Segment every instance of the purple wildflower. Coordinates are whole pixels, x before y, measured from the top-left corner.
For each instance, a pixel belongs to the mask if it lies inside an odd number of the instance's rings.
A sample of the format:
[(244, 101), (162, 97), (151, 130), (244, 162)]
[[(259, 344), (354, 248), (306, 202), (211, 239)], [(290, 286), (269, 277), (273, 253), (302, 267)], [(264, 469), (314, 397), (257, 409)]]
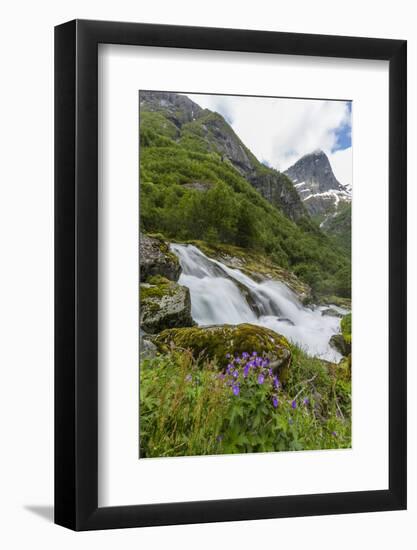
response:
[(238, 378), (239, 374), (239, 371), (238, 370), (234, 370), (233, 373), (232, 372), (234, 378)]
[(219, 435), (218, 435), (216, 439), (219, 444), (223, 439), (224, 436), (221, 434)]
[(240, 388), (238, 384), (234, 384), (232, 387), (233, 394), (236, 396), (238, 396), (240, 392)]
[(337, 436), (337, 432), (333, 431), (332, 430), (332, 434), (335, 438)]
[(185, 378), (185, 379), (187, 382), (191, 382), (192, 381), (192, 377), (191, 374), (187, 374)]
[(310, 405), (309, 404), (309, 400), (308, 398), (304, 398), (303, 400), (303, 404), (306, 406)]
[(295, 399), (294, 399), (291, 404), (292, 409), (296, 409), (297, 406), (296, 401)]
[(225, 357), (228, 359), (230, 359), (231, 356), (230, 353), (227, 353)]
[(273, 396), (272, 401), (273, 407), (276, 408), (278, 407), (278, 398), (275, 396)]
[(257, 356), (257, 352), (255, 350), (252, 354), (253, 357), (256, 357)]
[(258, 382), (259, 384), (263, 384), (264, 380), (264, 376), (261, 372), (261, 374), (259, 374), (258, 378)]
[(273, 384), (274, 388), (278, 389), (280, 382), (279, 384), (279, 380), (277, 376), (275, 375), (273, 378)]
[(243, 373), (244, 378), (246, 378), (248, 375), (250, 367), (249, 364), (246, 364), (244, 368)]

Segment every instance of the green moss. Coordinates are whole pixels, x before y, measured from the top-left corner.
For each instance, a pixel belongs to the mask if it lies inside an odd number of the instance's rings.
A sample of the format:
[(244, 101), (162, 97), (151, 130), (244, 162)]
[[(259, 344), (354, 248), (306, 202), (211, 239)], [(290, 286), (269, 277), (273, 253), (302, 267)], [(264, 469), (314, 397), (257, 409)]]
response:
[(148, 277), (148, 278), (146, 282), (149, 284), (154, 285), (168, 285), (170, 284), (170, 280), (160, 275), (155, 275)]
[(352, 328), (352, 318), (351, 314), (349, 314), (342, 318), (341, 323), (341, 329), (344, 340), (349, 344), (351, 344), (352, 340), (352, 334), (351, 336)]
[(168, 295), (170, 296), (174, 294), (176, 289), (176, 284), (161, 276), (157, 275), (149, 278), (147, 284), (140, 284), (140, 301), (141, 305), (146, 303), (147, 307), (151, 301), (152, 302), (154, 298), (160, 299), (161, 298)]
[(177, 256), (170, 250), (169, 246), (166, 241), (167, 241), (166, 237), (163, 234), (159, 233), (147, 233), (148, 236), (158, 241), (158, 247), (161, 253), (162, 253), (170, 259), (175, 265), (179, 266), (179, 261)]
[(287, 371), (291, 360), (290, 345), (284, 337), (269, 329), (249, 324), (234, 325), (225, 325), (209, 327), (198, 327), (171, 329), (166, 330), (157, 335), (153, 340), (159, 351), (165, 353), (174, 348), (187, 349), (191, 351), (194, 357), (210, 360), (216, 360), (221, 367), (225, 367), (228, 362), (227, 354), (241, 354), (245, 351), (249, 353), (255, 352), (270, 358), (280, 372), (281, 379), (284, 383), (288, 375)]

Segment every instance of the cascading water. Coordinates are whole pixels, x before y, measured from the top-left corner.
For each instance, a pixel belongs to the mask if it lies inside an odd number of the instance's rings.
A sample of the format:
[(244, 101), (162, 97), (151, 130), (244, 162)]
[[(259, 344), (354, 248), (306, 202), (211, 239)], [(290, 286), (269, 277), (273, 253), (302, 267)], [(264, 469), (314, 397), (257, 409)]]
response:
[[(303, 306), (294, 292), (281, 282), (269, 280), (258, 283), (237, 269), (230, 268), (218, 261), (209, 258), (193, 245), (172, 244), (171, 248), (178, 257), (182, 268), (179, 284), (189, 287), (191, 297), (192, 317), (200, 325), (251, 323), (267, 327), (283, 335), (306, 351), (310, 355), (338, 363), (342, 356), (328, 344), (332, 335), (338, 333), (340, 319), (322, 314), (323, 307), (311, 308)], [(348, 312), (332, 305), (343, 314)]]

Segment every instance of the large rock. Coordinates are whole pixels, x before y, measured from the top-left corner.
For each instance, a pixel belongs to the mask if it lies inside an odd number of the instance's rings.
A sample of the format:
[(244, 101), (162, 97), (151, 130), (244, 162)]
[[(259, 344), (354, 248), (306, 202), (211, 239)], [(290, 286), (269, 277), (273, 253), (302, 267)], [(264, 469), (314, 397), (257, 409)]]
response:
[(347, 358), (351, 353), (351, 344), (352, 340), (351, 333), (351, 313), (342, 318), (341, 323), (341, 333), (333, 335), (330, 339), (329, 344)]
[(157, 349), (155, 345), (150, 339), (148, 334), (140, 328), (139, 333), (139, 341), (140, 359), (151, 359), (155, 357), (157, 353)]
[(196, 327), (165, 330), (151, 339), (160, 352), (167, 352), (174, 346), (179, 348), (191, 350), (195, 357), (210, 359), (216, 359), (222, 368), (226, 366), (228, 362), (227, 353), (231, 355), (256, 352), (270, 359), (273, 370), (279, 374), (281, 381), (285, 383), (288, 376), (288, 371), (291, 361), (291, 353), (288, 341), (281, 335), (267, 328), (249, 324), (242, 324), (238, 325), (216, 325), (205, 327)]
[(139, 241), (140, 282), (147, 282), (148, 278), (155, 275), (159, 275), (173, 281), (177, 281), (181, 273), (181, 269), (178, 258), (171, 252), (167, 243), (161, 238), (149, 236), (141, 233)]
[(334, 334), (330, 339), (329, 344), (343, 356), (347, 356), (350, 352), (349, 348), (346, 343), (344, 339), (342, 334)]
[(169, 280), (159, 276), (149, 278), (150, 283), (141, 283), (140, 288), (140, 328), (148, 333), (156, 333), (168, 328), (177, 327), (185, 327), (194, 325), (191, 315), (191, 302), (189, 289)]

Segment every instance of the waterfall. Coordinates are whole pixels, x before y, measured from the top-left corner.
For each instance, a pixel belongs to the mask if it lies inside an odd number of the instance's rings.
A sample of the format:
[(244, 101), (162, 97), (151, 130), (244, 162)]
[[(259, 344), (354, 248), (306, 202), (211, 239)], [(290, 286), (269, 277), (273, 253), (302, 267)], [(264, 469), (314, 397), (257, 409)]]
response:
[[(283, 335), (306, 351), (309, 355), (335, 362), (341, 360), (341, 355), (329, 345), (330, 336), (339, 332), (340, 318), (322, 315), (323, 307), (304, 307), (292, 290), (280, 281), (268, 280), (258, 283), (237, 269), (233, 269), (216, 260), (210, 259), (193, 245), (172, 244), (171, 248), (178, 258), (183, 269), (178, 283), (189, 288), (191, 297), (192, 317), (200, 325), (251, 323), (269, 328)], [(332, 305), (342, 314), (348, 312)]]

